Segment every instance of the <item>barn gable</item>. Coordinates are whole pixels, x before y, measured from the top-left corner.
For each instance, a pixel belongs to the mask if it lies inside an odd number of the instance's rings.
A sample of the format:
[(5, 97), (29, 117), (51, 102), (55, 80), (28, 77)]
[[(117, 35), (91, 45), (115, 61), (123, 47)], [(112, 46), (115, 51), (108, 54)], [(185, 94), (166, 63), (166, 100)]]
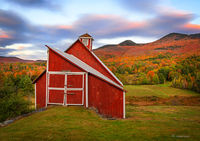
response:
[(119, 79), (110, 71), (96, 55), (91, 51), (79, 40), (78, 40), (70, 46), (65, 52), (69, 54), (71, 54), (75, 56), (86, 63), (87, 64), (97, 70), (101, 73), (103, 74), (113, 81), (122, 86), (123, 86), (123, 85)]
[(98, 77), (111, 84), (121, 89), (122, 90), (124, 89), (118, 84), (113, 81), (101, 73), (85, 63), (74, 56), (67, 53), (65, 53), (54, 48), (52, 48), (46, 45), (48, 48), (57, 54), (61, 56), (72, 63), (73, 64), (77, 66), (83, 70), (92, 74)]
[(67, 62), (66, 59), (66, 58), (62, 56), (52, 48), (49, 47), (49, 55), (50, 53), (49, 58), (49, 71), (61, 71), (76, 72), (80, 72), (85, 71), (79, 67), (72, 62), (68, 60)]

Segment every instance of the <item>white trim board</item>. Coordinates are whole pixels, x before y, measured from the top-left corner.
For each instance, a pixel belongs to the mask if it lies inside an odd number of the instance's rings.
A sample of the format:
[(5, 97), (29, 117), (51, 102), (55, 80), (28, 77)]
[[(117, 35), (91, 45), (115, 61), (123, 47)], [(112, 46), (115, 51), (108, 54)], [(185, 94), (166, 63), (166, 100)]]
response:
[(88, 73), (87, 72), (85, 76), (86, 76), (85, 82), (86, 82), (85, 88), (86, 102), (86, 109), (88, 106)]
[(37, 95), (36, 88), (37, 87), (36, 84), (38, 83), (35, 83), (35, 110), (37, 110), (37, 102), (36, 104), (37, 100), (37, 96), (36, 93)]
[(48, 93), (49, 89), (48, 91), (49, 81), (48, 71), (49, 67), (49, 48), (47, 51), (47, 64), (46, 77), (46, 97), (45, 106), (46, 108), (48, 103), (49, 103), (48, 99), (49, 100), (48, 96), (49, 94)]
[(123, 83), (111, 72), (109, 68), (107, 68), (107, 67), (95, 54), (91, 51), (92, 54), (103, 66), (116, 80), (123, 86)]
[(125, 118), (125, 90), (123, 93), (123, 118)]
[(82, 75), (86, 73), (84, 72), (72, 72), (58, 71), (48, 71), (49, 74), (53, 74), (62, 75), (68, 74), (66, 75)]

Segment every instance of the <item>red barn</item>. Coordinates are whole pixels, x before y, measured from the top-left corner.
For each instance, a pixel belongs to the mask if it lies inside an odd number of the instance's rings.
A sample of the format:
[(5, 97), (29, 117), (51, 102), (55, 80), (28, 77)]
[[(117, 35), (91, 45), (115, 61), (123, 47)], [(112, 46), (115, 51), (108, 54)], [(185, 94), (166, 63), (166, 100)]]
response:
[(47, 52), (48, 56), (47, 61), (47, 69), (32, 83), (35, 83), (35, 106), (38, 108), (46, 107), (51, 104), (62, 105), (78, 105), (86, 107), (93, 107), (97, 109), (99, 113), (107, 117), (125, 118), (125, 92), (123, 88), (123, 84), (118, 79), (101, 61), (92, 51), (92, 44), (93, 38), (87, 33), (80, 36), (78, 40), (73, 43), (65, 52), (60, 51), (54, 48), (47, 46), (48, 50)]

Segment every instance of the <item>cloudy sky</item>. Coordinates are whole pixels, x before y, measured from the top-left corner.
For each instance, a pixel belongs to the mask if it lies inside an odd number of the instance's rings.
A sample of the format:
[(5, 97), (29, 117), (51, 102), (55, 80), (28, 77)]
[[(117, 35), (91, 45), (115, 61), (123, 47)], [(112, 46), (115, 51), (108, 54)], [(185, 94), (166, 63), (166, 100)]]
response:
[(151, 42), (169, 33), (174, 32), (185, 33), (189, 34), (196, 33), (200, 33), (200, 0), (0, 0), (0, 56), (16, 56), (25, 59), (46, 59), (46, 51), (45, 44), (59, 49), (64, 50), (77, 39), (79, 35), (87, 32), (92, 35), (95, 40), (94, 43), (94, 48), (100, 47), (101, 45), (108, 44), (116, 44), (126, 39), (130, 39), (137, 43), (144, 43)]

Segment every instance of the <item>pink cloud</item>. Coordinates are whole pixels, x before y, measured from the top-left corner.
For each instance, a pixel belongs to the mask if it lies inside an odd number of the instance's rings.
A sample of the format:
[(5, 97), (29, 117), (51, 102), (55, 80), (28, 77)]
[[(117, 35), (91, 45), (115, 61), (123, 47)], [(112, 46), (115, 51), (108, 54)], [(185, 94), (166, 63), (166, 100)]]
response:
[(189, 23), (185, 25), (184, 24), (184, 28), (190, 29), (193, 30), (200, 30), (200, 25), (196, 24), (193, 24)]

